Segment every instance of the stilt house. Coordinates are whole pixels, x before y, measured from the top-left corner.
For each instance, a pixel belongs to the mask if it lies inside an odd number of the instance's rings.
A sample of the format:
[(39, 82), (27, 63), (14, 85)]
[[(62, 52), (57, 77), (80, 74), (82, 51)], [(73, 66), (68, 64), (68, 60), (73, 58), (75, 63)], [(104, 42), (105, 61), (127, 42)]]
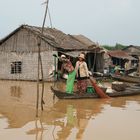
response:
[(54, 65), (57, 71), (58, 67), (58, 60), (53, 57), (53, 53), (59, 56), (63, 53), (69, 55), (74, 58), (75, 57), (77, 57), (80, 52), (83, 51), (87, 53), (87, 59), (88, 65), (90, 70), (98, 70), (103, 71), (102, 56), (101, 48), (96, 44), (92, 42), (90, 45), (84, 40), (86, 37), (82, 36), (84, 39), (80, 40), (79, 37), (71, 36), (73, 35), (66, 34), (61, 31), (54, 28), (45, 28), (43, 34), (41, 34), (41, 29), (42, 28), (33, 26), (25, 25), (21, 25), (21, 26), (12, 32), (0, 41), (0, 79), (21, 80), (36, 80), (37, 78), (38, 54), (38, 41), (40, 38), (41, 42), (41, 55), (43, 67), (44, 79), (46, 81), (51, 81), (53, 80), (52, 76), (50, 79), (50, 73), (53, 69)]

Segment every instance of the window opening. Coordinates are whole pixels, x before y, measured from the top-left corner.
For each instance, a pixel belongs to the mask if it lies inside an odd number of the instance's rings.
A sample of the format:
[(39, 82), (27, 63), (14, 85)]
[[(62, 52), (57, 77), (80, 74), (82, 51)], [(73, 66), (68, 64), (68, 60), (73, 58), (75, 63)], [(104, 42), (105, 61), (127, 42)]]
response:
[(22, 72), (22, 62), (20, 61), (15, 61), (17, 62), (12, 62), (11, 65), (11, 74), (23, 73)]

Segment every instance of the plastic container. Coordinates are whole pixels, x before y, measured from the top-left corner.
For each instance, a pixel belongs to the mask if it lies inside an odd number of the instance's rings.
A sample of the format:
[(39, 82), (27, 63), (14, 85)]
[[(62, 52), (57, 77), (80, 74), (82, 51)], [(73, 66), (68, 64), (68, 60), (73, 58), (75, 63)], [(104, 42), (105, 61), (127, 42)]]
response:
[(88, 86), (86, 91), (88, 94), (92, 94), (95, 93), (95, 89), (91, 86)]

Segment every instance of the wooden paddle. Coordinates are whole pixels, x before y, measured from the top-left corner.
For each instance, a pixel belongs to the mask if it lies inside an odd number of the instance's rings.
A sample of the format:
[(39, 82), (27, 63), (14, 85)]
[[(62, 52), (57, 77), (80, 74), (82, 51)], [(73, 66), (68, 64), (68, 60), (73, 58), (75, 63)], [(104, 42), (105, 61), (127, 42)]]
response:
[(94, 88), (96, 92), (100, 97), (101, 98), (111, 98), (106, 94), (104, 93), (102, 89), (98, 86), (93, 78), (94, 77), (90, 77), (90, 82), (91, 80), (92, 85)]

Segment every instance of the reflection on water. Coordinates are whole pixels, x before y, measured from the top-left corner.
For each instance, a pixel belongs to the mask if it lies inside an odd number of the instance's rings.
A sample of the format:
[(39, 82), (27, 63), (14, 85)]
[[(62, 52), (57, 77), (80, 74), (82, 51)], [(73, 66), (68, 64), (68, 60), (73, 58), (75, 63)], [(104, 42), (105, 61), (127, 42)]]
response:
[(43, 131), (45, 130), (43, 126), (42, 121), (38, 118), (36, 118), (35, 121), (35, 128), (32, 129), (26, 132), (28, 135), (36, 135), (36, 139), (34, 140), (42, 140), (43, 138)]
[(11, 86), (11, 96), (15, 97), (20, 98), (22, 94), (21, 87), (19, 86)]
[[(42, 113), (40, 110), (39, 114), (40, 114), (38, 118), (35, 117), (36, 113), (36, 83), (32, 82), (5, 81), (4, 81), (0, 81), (0, 132), (0, 138), (4, 140), (14, 139), (15, 140), (47, 140), (45, 139), (54, 140), (94, 140), (92, 139), (103, 140), (107, 139), (110, 140), (130, 140), (134, 139), (135, 140), (140, 139), (139, 133), (140, 125), (139, 121), (140, 115), (140, 96), (124, 97), (120, 98), (104, 99), (68, 100), (59, 100), (57, 99), (53, 100), (53, 94), (51, 93), (50, 86), (54, 84), (50, 83), (45, 83), (44, 102), (45, 100), (44, 110)], [(15, 100), (16, 97), (19, 100)]]

